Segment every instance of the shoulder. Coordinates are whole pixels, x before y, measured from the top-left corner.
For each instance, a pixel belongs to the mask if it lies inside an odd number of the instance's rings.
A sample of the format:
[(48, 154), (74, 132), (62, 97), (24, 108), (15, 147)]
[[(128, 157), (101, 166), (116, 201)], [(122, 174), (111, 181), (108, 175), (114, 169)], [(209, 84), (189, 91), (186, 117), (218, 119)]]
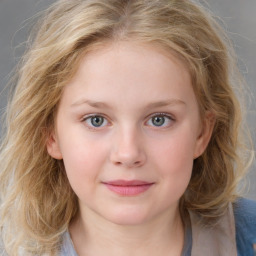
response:
[(253, 244), (256, 244), (256, 201), (251, 200), (243, 198), (239, 198), (233, 205), (235, 222), (237, 247), (239, 255), (243, 255), (252, 256), (254, 255), (253, 250)]
[[(237, 224), (241, 224), (245, 225), (245, 228), (248, 228), (250, 231), (256, 224), (256, 201), (251, 200), (243, 198), (239, 198), (233, 205), (235, 220)], [(256, 235), (256, 229), (253, 229), (253, 230)]]

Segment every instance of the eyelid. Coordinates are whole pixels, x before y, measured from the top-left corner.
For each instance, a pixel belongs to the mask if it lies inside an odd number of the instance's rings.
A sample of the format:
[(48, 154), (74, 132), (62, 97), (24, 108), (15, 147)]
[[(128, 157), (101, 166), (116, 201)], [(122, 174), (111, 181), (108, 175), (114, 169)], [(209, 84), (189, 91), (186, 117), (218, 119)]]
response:
[(100, 113), (89, 113), (91, 114), (86, 114), (82, 116), (81, 121), (85, 120), (91, 117), (98, 116), (100, 116), (106, 118), (104, 114)]
[(169, 118), (174, 121), (175, 119), (170, 113), (162, 112), (155, 112), (157, 113), (150, 114), (147, 118), (147, 120), (153, 117), (158, 116), (164, 116)]

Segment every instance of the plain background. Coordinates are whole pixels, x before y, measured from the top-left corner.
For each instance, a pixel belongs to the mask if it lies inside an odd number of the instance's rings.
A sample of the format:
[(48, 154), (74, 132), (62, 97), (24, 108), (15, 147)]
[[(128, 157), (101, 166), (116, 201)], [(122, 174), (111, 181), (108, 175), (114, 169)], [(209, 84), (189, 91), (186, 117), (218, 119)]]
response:
[[(239, 59), (239, 67), (243, 74), (250, 88), (250, 93), (248, 93), (247, 105), (248, 111), (247, 118), (255, 146), (256, 144), (256, 93), (256, 5), (256, 0), (208, 0), (204, 2), (226, 28), (229, 36), (232, 40)], [(5, 107), (7, 103), (7, 96), (8, 88), (3, 90), (10, 79), (12, 71), (19, 60), (25, 48), (25, 42), (29, 34), (30, 27), (36, 19), (36, 14), (40, 11), (44, 10), (47, 6), (56, 1), (52, 0), (0, 0), (0, 92), (0, 115), (5, 111)], [(247, 183), (248, 192), (244, 195), (249, 198), (256, 199), (256, 161), (254, 161), (247, 179)], [(0, 132), (1, 135), (1, 127)]]

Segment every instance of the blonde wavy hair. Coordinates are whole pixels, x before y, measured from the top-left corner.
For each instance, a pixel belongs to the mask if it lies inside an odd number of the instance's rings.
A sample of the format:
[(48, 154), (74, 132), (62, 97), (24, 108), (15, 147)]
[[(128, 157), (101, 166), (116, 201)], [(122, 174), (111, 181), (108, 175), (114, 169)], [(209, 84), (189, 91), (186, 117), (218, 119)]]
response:
[(192, 177), (188, 187), (180, 202), (182, 212), (186, 209), (196, 212), (206, 221), (217, 218), (225, 212), (228, 204), (237, 198), (237, 184), (245, 172), (248, 159), (242, 144), (240, 133), (241, 113), (239, 103), (234, 92), (234, 88), (240, 88), (240, 80), (232, 48), (225, 34), (213, 17), (200, 5), (188, 0), (60, 0), (50, 7), (38, 23), (33, 41), (23, 59), (16, 88), (9, 103), (6, 119), (6, 132), (1, 145), (0, 168), (1, 209), (0, 213), (1, 233), (7, 252), (13, 256), (22, 254), (29, 255), (56, 255), (61, 242), (61, 235), (66, 231), (71, 220), (78, 211), (77, 198), (69, 184), (62, 161), (51, 158), (46, 151), (46, 141), (54, 124), (55, 115), (64, 87), (75, 74), (82, 57), (91, 49), (110, 41), (125, 40), (138, 41), (157, 45), (177, 55), (188, 67), (202, 116), (209, 110), (217, 116), (211, 140), (205, 152), (194, 161)]

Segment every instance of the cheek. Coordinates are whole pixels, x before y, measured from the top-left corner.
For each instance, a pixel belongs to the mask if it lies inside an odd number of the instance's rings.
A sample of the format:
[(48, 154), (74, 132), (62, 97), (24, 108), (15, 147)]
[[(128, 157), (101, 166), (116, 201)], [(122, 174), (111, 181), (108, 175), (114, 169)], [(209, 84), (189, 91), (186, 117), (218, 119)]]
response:
[(64, 164), (67, 174), (71, 184), (78, 184), (82, 185), (89, 180), (95, 180), (96, 182), (98, 176), (101, 171), (101, 167), (106, 159), (106, 154), (107, 150), (102, 143), (97, 142), (86, 139), (82, 139), (80, 136), (80, 139), (70, 138), (62, 143), (62, 152)]
[(179, 136), (171, 136), (162, 140), (158, 141), (152, 149), (151, 153), (151, 157), (154, 161), (155, 168), (159, 169), (160, 178), (165, 182), (166, 188), (170, 193), (174, 193), (179, 196), (183, 194), (190, 180), (192, 172), (194, 151), (195, 145), (195, 141), (192, 136)]
[(178, 137), (173, 136), (171, 137), (166, 139), (162, 141), (159, 141), (156, 146), (151, 148), (153, 148), (153, 150), (151, 154), (156, 156), (155, 158), (159, 159), (159, 163), (166, 168), (164, 168), (164, 169), (169, 172), (180, 172), (183, 170), (192, 169), (195, 145), (195, 141), (190, 138), (182, 137), (178, 138)]

